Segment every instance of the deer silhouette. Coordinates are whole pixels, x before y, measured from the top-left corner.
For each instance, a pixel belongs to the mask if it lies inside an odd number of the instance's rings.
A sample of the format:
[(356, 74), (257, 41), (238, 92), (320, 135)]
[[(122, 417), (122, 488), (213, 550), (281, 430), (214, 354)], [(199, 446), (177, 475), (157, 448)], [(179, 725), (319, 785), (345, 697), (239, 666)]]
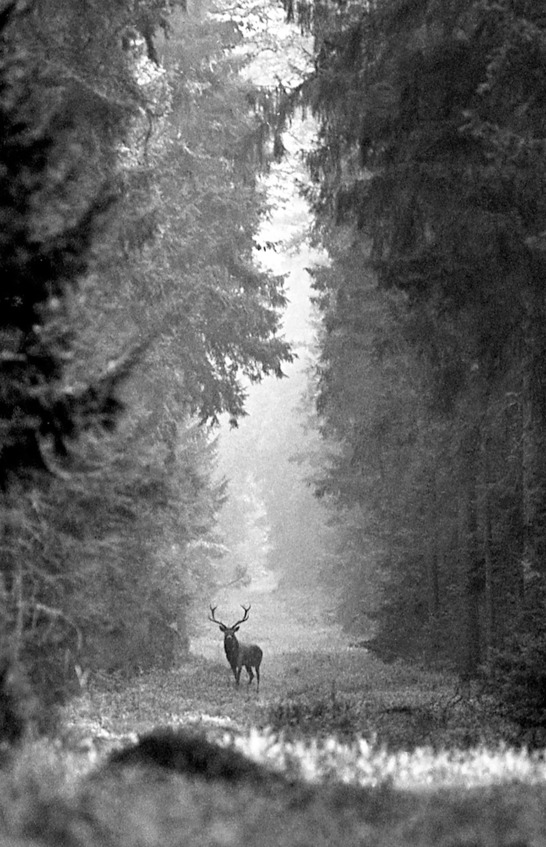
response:
[(263, 652), (257, 644), (244, 644), (238, 640), (235, 633), (239, 630), (239, 626), (247, 620), (251, 606), (249, 603), (248, 607), (242, 606), (245, 616), (230, 627), (215, 618), (216, 606), (210, 606), (211, 614), (208, 619), (212, 622), (216, 623), (224, 634), (224, 647), (227, 659), (231, 667), (237, 685), (239, 685), (242, 668), (245, 667), (249, 676), (248, 684), (250, 685), (254, 677), (253, 668), (256, 673), (257, 689), (259, 693), (260, 673), (260, 666), (263, 656)]

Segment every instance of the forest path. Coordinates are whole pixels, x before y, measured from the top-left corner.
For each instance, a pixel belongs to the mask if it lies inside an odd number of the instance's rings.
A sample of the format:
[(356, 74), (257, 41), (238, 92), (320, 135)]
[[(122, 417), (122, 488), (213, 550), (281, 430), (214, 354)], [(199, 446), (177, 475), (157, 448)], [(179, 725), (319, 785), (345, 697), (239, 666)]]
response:
[(415, 735), (417, 721), (419, 740), (433, 728), (434, 719), (429, 717), (429, 704), (447, 702), (453, 695), (453, 681), (441, 674), (410, 667), (389, 667), (367, 651), (349, 646), (349, 639), (333, 619), (334, 597), (318, 589), (285, 589), (266, 579), (244, 590), (232, 589), (215, 598), (218, 618), (230, 626), (242, 615), (240, 604), (251, 603), (250, 619), (241, 626), (240, 639), (259, 643), (264, 653), (259, 692), (255, 680), (249, 686), (245, 670), (237, 687), (225, 656), (221, 631), (208, 620), (209, 607), (204, 607), (194, 629), (190, 658), (171, 670), (155, 670), (134, 679), (118, 691), (92, 685), (87, 696), (69, 708), (69, 722), (97, 736), (97, 726), (117, 743), (125, 736), (146, 732), (159, 725), (193, 726), (214, 732), (227, 730), (245, 734), (253, 729), (298, 730), (310, 736), (332, 732), (353, 737), (355, 733), (371, 738), (387, 739), (398, 747)]
[[(207, 620), (208, 608), (203, 609), (188, 660), (169, 670), (156, 669), (128, 680), (93, 680), (84, 696), (72, 702), (66, 709), (67, 729), (94, 751), (95, 763), (102, 761), (111, 749), (136, 741), (136, 737), (159, 726), (194, 728), (223, 743), (231, 741), (252, 757), (260, 759), (293, 740), (302, 750), (321, 749), (321, 744), (349, 744), (338, 748), (341, 756), (364, 755), (364, 769), (375, 779), (376, 769), (391, 769), (400, 784), (428, 790), (431, 784), (464, 786), (492, 784), (518, 778), (544, 781), (540, 762), (518, 754), (494, 752), (508, 727), (490, 701), (462, 695), (456, 678), (448, 673), (404, 663), (385, 664), (374, 654), (351, 646), (330, 615), (335, 598), (312, 590), (290, 590), (270, 584), (257, 584), (243, 597), (238, 589), (218, 597), (218, 617), (230, 625), (237, 619), (239, 603), (252, 603), (250, 618), (244, 626), (245, 638), (259, 642), (264, 650), (260, 691), (255, 680), (248, 686), (244, 670), (238, 687), (224, 655), (222, 634)], [(355, 739), (362, 739), (369, 747), (354, 747)], [(491, 745), (491, 755), (485, 751), (484, 743)], [(91, 761), (82, 761), (85, 770)]]
[(203, 608), (201, 618), (194, 621), (190, 662), (171, 672), (171, 683), (177, 679), (184, 691), (171, 718), (175, 723), (189, 721), (226, 725), (241, 729), (269, 724), (272, 710), (287, 701), (331, 700), (333, 690), (344, 696), (360, 694), (367, 688), (365, 682), (375, 661), (365, 650), (350, 648), (348, 637), (333, 617), (334, 599), (330, 593), (316, 586), (309, 589), (279, 586), (270, 572), (243, 590), (239, 587), (223, 589), (211, 603), (217, 607), (216, 617), (229, 626), (242, 616), (241, 604), (252, 604), (249, 618), (237, 633), (242, 642), (260, 644), (264, 654), (261, 669), (261, 686), (258, 693), (255, 680), (249, 687), (246, 671), (242, 672), (240, 686), (236, 686), (224, 652), (223, 637), (218, 627), (208, 620), (209, 608)]
[(222, 634), (217, 626), (208, 620), (209, 605), (193, 613), (190, 659), (169, 671), (155, 670), (135, 678), (118, 690), (93, 684), (84, 697), (73, 702), (66, 710), (68, 723), (95, 737), (104, 734), (107, 747), (109, 735), (114, 742), (128, 735), (146, 732), (158, 725), (196, 725), (206, 729), (227, 729), (244, 732), (254, 727), (293, 725), (311, 721), (310, 730), (326, 728), (327, 723), (341, 721), (343, 730), (362, 731), (364, 715), (357, 704), (375, 691), (381, 693), (384, 688), (383, 664), (365, 650), (350, 647), (349, 638), (334, 619), (335, 598), (321, 587), (299, 588), (280, 586), (269, 571), (242, 590), (240, 585), (221, 590), (211, 602), (218, 605), (217, 618), (230, 626), (243, 615), (241, 604), (251, 604), (249, 620), (242, 625), (239, 636), (242, 641), (259, 643), (263, 651), (259, 692), (255, 680), (248, 686), (246, 670), (242, 672), (240, 686), (236, 685), (225, 655)]
[[(90, 832), (90, 813), (96, 817), (99, 837), (88, 844), (104, 844), (104, 832), (113, 832), (108, 844), (177, 847), (181, 842), (191, 847), (291, 847), (296, 844), (338, 847), (411, 845), (421, 847), (546, 845), (546, 766), (542, 757), (532, 758), (523, 752), (476, 746), (465, 751), (457, 746), (457, 738), (466, 741), (477, 713), (466, 714), (448, 676), (399, 663), (387, 666), (366, 650), (351, 648), (327, 616), (328, 598), (311, 606), (296, 592), (253, 589), (245, 599), (256, 613), (255, 628), (248, 634), (264, 645), (264, 674), (259, 694), (255, 684), (236, 686), (223, 652), (221, 634), (205, 618), (190, 660), (173, 669), (146, 673), (116, 688), (91, 685), (87, 695), (71, 705), (75, 744), (63, 753), (70, 776), (70, 803), (75, 794), (73, 785), (82, 777), (83, 792), (74, 816), (83, 833)], [(156, 779), (146, 770), (101, 782), (100, 767), (113, 749), (136, 742), (137, 735), (164, 726), (199, 729), (211, 740), (233, 746), (249, 758), (289, 775), (288, 791), (262, 791), (259, 786), (192, 779), (182, 774), (163, 773)], [(237, 612), (238, 592), (225, 607), (227, 614)]]

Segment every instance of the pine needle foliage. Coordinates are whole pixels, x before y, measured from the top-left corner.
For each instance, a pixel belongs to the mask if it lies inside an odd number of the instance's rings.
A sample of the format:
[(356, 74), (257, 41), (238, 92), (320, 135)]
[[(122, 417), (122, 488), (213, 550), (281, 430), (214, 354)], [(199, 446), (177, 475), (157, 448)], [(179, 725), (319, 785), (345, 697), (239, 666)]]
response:
[(0, 410), (1, 440), (0, 475), (4, 488), (11, 477), (24, 477), (33, 470), (50, 468), (56, 456), (66, 456), (68, 442), (88, 427), (112, 427), (120, 406), (114, 386), (127, 375), (129, 359), (111, 364), (106, 374), (92, 382), (70, 385), (66, 379), (66, 364), (71, 360), (74, 331), (68, 312), (67, 298), (89, 266), (93, 242), (103, 229), (114, 197), (101, 178), (90, 179), (84, 151), (78, 137), (76, 116), (65, 99), (56, 104), (37, 57), (22, 44), (20, 33), (28, 24), (30, 12), (14, 2), (4, 10), (2, 38), (0, 108), (2, 112), (1, 223), (0, 246), (4, 276), (2, 291)]

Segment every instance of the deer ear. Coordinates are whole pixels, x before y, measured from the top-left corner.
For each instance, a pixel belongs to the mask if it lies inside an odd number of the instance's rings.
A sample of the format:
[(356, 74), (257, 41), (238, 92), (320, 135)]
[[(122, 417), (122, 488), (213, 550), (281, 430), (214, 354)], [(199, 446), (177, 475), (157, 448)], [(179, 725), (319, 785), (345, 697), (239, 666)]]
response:
[(234, 627), (233, 628), (234, 631), (239, 631), (239, 626), (236, 626)]
[(220, 623), (219, 628), (222, 632), (225, 632), (226, 630), (226, 626)]

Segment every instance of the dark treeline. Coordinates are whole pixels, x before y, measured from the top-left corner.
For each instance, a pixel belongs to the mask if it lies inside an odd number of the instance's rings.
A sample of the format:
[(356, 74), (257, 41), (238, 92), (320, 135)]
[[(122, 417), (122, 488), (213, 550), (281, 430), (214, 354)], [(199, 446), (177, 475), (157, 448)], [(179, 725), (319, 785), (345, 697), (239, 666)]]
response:
[(207, 22), (199, 10), (170, 0), (126, 0), (76, 4), (69, 0), (39, 0), (1, 4), (0, 104), (2, 127), (0, 174), (0, 259), (3, 274), (0, 315), (0, 472), (2, 481), (0, 571), (1, 654), (0, 689), (14, 682), (13, 668), (22, 667), (44, 704), (57, 702), (92, 670), (123, 671), (170, 664), (188, 650), (188, 601), (211, 591), (221, 547), (214, 526), (225, 492), (212, 478), (216, 452), (208, 425), (226, 412), (234, 421), (243, 413), (243, 380), (279, 372), (291, 353), (276, 332), (284, 297), (281, 281), (254, 269), (250, 260), (264, 202), (255, 177), (263, 161), (264, 130), (250, 86), (240, 81), (237, 65), (224, 45), (238, 42), (237, 26)]
[(331, 505), (343, 545), (334, 576), (342, 587), (340, 608), (346, 626), (366, 633), (370, 614), (375, 618), (375, 646), (383, 655), (448, 660), (467, 678), (486, 667), (508, 699), (524, 694), (535, 718), (546, 708), (544, 673), (546, 654), (546, 299), (546, 14), (541, 0), (372, 0), (368, 2), (297, 4), (303, 23), (315, 32), (315, 72), (300, 93), (319, 121), (319, 144), (308, 160), (314, 185), (310, 193), (317, 219), (317, 236), (330, 251), (331, 265), (315, 273), (316, 297), (322, 316), (318, 376), (318, 409), (328, 450), (316, 489)]

